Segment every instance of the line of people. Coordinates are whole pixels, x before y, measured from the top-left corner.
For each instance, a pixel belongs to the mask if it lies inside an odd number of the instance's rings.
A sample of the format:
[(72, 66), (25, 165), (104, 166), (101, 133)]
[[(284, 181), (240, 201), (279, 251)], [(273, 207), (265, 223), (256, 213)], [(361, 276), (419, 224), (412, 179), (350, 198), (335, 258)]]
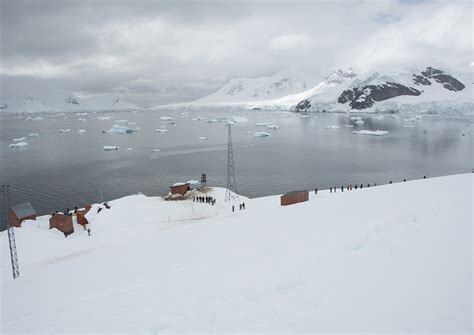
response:
[[(239, 203), (239, 210), (245, 210), (245, 203), (241, 203), (240, 205)], [(232, 212), (236, 211), (235, 210), (235, 206), (233, 204), (232, 206)]]
[[(344, 190), (348, 191), (352, 191), (354, 189), (363, 189), (364, 185), (365, 184), (356, 184), (354, 185), (350, 184), (346, 186), (342, 185), (340, 188), (341, 192), (344, 192)], [(330, 187), (330, 193), (336, 193), (338, 188), (336, 187)], [(426, 175), (424, 175), (423, 178), (424, 179), (430, 178), (430, 175), (428, 174)], [(315, 188), (314, 191), (316, 195), (318, 192), (318, 188)], [(378, 185), (374, 181), (373, 185), (374, 187)], [(369, 182), (366, 187), (369, 188), (371, 185)], [(403, 182), (405, 182), (408, 180), (404, 179), (403, 178)], [(390, 179), (389, 184), (392, 184), (392, 180), (391, 181)]]
[(194, 196), (193, 198), (193, 202), (207, 203), (213, 206), (215, 205), (216, 201), (216, 199), (210, 196)]

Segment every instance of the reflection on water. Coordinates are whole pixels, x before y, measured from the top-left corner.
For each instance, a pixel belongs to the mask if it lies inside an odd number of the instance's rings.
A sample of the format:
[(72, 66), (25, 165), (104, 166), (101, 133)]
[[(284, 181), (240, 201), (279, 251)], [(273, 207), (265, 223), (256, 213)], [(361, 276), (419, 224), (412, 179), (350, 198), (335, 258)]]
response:
[[(30, 201), (40, 213), (99, 201), (101, 188), (105, 199), (111, 199), (138, 192), (150, 195), (165, 195), (173, 182), (198, 179), (201, 173), (207, 173), (210, 185), (225, 186), (226, 180), (227, 136), (225, 122), (193, 121), (198, 116), (208, 119), (239, 114), (225, 111), (221, 113), (200, 111), (185, 113), (175, 112), (107, 113), (112, 119), (98, 120), (105, 114), (75, 115), (43, 115), (43, 121), (25, 121), (25, 117), (3, 116), (0, 122), (0, 181), (14, 186), (13, 202)], [(411, 116), (361, 116), (361, 125), (347, 115), (318, 113), (306, 118), (279, 112), (247, 111), (239, 113), (248, 118), (250, 122), (235, 124), (233, 134), (238, 190), (242, 194), (252, 197), (281, 193), (296, 189), (327, 188), (349, 183), (385, 183), (391, 181), (420, 178), (429, 172), (432, 176), (472, 172), (472, 135), (468, 120), (449, 120), (434, 116), (423, 116), (422, 120), (413, 120)], [(110, 129), (114, 123), (139, 128), (139, 132), (125, 135), (105, 134), (101, 130)], [(8, 147), (14, 138), (24, 137), (29, 133), (38, 133), (39, 137), (26, 138), (30, 144), (28, 148), (12, 149)], [(389, 130), (387, 137), (353, 135), (352, 130)], [(264, 138), (253, 137), (249, 132), (266, 131), (272, 136)], [(254, 126), (264, 122), (278, 124), (278, 129)], [(121, 146), (120, 150), (107, 152), (101, 148), (105, 145)], [(160, 120), (163, 115), (175, 117), (175, 124)], [(59, 129), (71, 129), (70, 133), (60, 133)], [(339, 129), (325, 129), (326, 126), (339, 126)], [(164, 126), (169, 132), (156, 132)], [(86, 133), (78, 133), (77, 129), (85, 129)]]

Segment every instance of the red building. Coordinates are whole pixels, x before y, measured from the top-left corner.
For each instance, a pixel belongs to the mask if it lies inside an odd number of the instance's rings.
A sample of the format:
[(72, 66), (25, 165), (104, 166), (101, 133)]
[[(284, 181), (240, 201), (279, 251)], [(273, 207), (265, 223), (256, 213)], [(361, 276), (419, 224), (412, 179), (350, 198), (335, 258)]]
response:
[(309, 197), (309, 192), (306, 190), (301, 190), (299, 191), (292, 191), (285, 194), (281, 196), (281, 206), (284, 206), (302, 202), (308, 201)]
[(64, 233), (66, 236), (71, 234), (74, 232), (72, 215), (67, 215), (56, 213), (57, 214), (53, 214), (49, 220), (50, 225), (50, 229), (56, 228), (57, 229)]
[(188, 183), (175, 183), (174, 185), (170, 187), (170, 190), (171, 194), (179, 194), (184, 195), (190, 188), (190, 184)]
[(8, 214), (9, 220), (11, 226), (20, 227), (23, 220), (36, 220), (37, 213), (29, 202), (26, 203), (23, 203), (9, 208), (8, 210)]

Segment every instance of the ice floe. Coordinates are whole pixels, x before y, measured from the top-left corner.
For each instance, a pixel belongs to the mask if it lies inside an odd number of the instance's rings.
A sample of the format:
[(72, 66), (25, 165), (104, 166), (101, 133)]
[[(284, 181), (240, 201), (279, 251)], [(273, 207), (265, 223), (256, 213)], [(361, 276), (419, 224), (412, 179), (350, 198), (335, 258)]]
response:
[(103, 133), (120, 134), (127, 134), (132, 133), (137, 131), (135, 128), (135, 130), (131, 128), (125, 126), (117, 125), (113, 125), (112, 128), (107, 131), (103, 131)]
[(157, 131), (155, 132), (161, 133), (165, 133), (169, 131), (166, 129), (159, 128), (155, 130)]
[(272, 135), (266, 132), (255, 132), (254, 134), (253, 132), (253, 137), (267, 137)]
[(169, 116), (163, 116), (159, 118), (161, 119), (159, 120), (168, 122), (176, 120), (174, 119), (176, 118)]
[(15, 138), (11, 140), (15, 142), (25, 141), (26, 139), (26, 137), (23, 137), (19, 138)]
[(260, 123), (256, 123), (255, 126), (259, 126), (266, 127), (271, 124), (267, 122), (262, 122)]
[(199, 139), (197, 140), (208, 140), (208, 137), (203, 136), (201, 136), (197, 138)]
[(101, 120), (109, 120), (112, 118), (109, 116), (100, 116), (96, 119)]
[(118, 146), (103, 146), (103, 150), (108, 151), (119, 150), (120, 147)]
[(339, 129), (340, 127), (341, 126), (333, 125), (328, 125), (330, 126), (325, 126), (325, 129)]
[(249, 121), (249, 119), (243, 116), (234, 116), (230, 119), (234, 122), (237, 123), (244, 123)]
[(62, 133), (66, 133), (71, 131), (71, 129), (67, 128), (69, 129), (60, 129), (59, 132)]
[(35, 137), (39, 137), (39, 134), (37, 133), (31, 133), (26, 136), (30, 138)]
[(364, 121), (362, 120), (359, 120), (355, 121), (355, 124), (359, 125), (363, 125), (364, 123)]
[(20, 142), (16, 143), (13, 143), (8, 146), (11, 148), (17, 148), (29, 146), (29, 143), (25, 142)]
[(80, 129), (76, 131), (80, 134), (86, 133), (86, 130), (84, 129)]
[(373, 131), (369, 130), (361, 130), (359, 131), (353, 131), (352, 133), (356, 135), (365, 135), (380, 136), (384, 136), (388, 134), (390, 132), (383, 130), (377, 130)]
[(280, 127), (278, 125), (274, 124), (269, 124), (268, 126), (267, 124), (267, 129), (277, 129)]

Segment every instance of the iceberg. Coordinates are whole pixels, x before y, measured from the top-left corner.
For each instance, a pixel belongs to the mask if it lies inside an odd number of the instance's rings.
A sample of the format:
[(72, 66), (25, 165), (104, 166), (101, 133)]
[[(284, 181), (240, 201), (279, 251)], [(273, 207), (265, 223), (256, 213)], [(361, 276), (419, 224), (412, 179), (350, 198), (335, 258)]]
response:
[(267, 129), (277, 129), (280, 127), (278, 125), (274, 124), (269, 124), (271, 125), (267, 125)]
[(86, 130), (82, 129), (80, 129), (76, 131), (80, 134), (86, 133)]
[(367, 130), (361, 130), (359, 131), (353, 131), (352, 133), (356, 135), (365, 135), (380, 136), (384, 136), (388, 134), (389, 133), (388, 131), (380, 130), (373, 131)]
[(339, 129), (340, 127), (341, 126), (333, 125), (331, 126), (325, 126), (325, 129)]
[(270, 125), (271, 124), (267, 122), (264, 122), (260, 123), (256, 123), (255, 126), (259, 126), (266, 127)]
[(82, 121), (83, 122), (87, 121), (87, 120), (83, 118), (79, 118), (78, 121)]
[(132, 130), (134, 129), (125, 126), (117, 125), (113, 125), (111, 129), (107, 131), (103, 131), (104, 133), (119, 134), (126, 134), (135, 132), (138, 130)]
[(160, 121), (165, 121), (170, 122), (168, 121), (173, 121), (176, 119), (170, 116), (162, 116), (161, 118), (160, 116)]
[(155, 149), (152, 151), (156, 152), (160, 152), (160, 149)]
[(39, 134), (37, 133), (31, 133), (26, 136), (30, 138), (33, 137), (39, 137)]
[(17, 142), (19, 143), (14, 143), (9, 145), (10, 148), (17, 148), (29, 146), (29, 143), (25, 142)]
[(253, 132), (253, 137), (267, 137), (272, 135), (266, 132), (255, 132), (254, 134)]
[(406, 128), (413, 128), (416, 126), (412, 125), (404, 125), (401, 127)]
[(232, 119), (233, 122), (238, 123), (244, 123), (249, 121), (249, 119), (243, 116), (233, 116)]
[(22, 137), (20, 138), (15, 138), (11, 140), (17, 142), (24, 141), (26, 140), (26, 137)]
[(158, 128), (160, 129), (156, 129), (156, 132), (161, 133), (165, 133), (169, 131), (166, 129), (162, 129)]
[(132, 151), (134, 149), (132, 148), (127, 148), (124, 150), (128, 151)]
[(120, 120), (116, 120), (115, 122), (120, 123), (127, 123), (127, 120), (121, 119)]
[(108, 151), (118, 150), (121, 147), (117, 146), (103, 146), (103, 150)]
[(358, 125), (363, 125), (364, 123), (364, 121), (362, 120), (357, 120), (355, 123)]
[(59, 132), (62, 133), (66, 133), (71, 131), (71, 129), (67, 128), (69, 129), (60, 129)]
[(210, 123), (215, 123), (219, 122), (219, 120), (215, 118), (211, 118), (213, 119), (209, 119), (205, 122)]
[(101, 120), (109, 120), (112, 118), (109, 116), (100, 116), (96, 119)]
[(208, 137), (203, 136), (201, 136), (197, 138), (199, 139), (197, 140), (208, 140)]

